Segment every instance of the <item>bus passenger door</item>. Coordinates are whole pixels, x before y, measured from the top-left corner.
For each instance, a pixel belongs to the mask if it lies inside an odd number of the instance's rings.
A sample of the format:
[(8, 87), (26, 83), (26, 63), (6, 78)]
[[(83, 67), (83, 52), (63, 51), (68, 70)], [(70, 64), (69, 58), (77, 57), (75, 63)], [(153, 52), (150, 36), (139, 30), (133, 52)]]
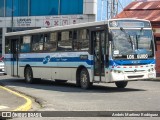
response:
[(105, 47), (104, 49), (105, 45), (105, 42), (104, 44), (105, 38), (105, 32), (103, 31), (93, 31), (91, 34), (91, 35), (93, 42), (92, 46), (93, 50), (94, 66), (94, 80), (97, 81), (101, 81), (102, 79), (103, 76), (104, 78), (104, 60), (105, 58), (104, 59), (105, 52), (104, 54)]
[(14, 76), (18, 76), (18, 39), (12, 39), (11, 42), (11, 52), (12, 56), (11, 61), (11, 75)]

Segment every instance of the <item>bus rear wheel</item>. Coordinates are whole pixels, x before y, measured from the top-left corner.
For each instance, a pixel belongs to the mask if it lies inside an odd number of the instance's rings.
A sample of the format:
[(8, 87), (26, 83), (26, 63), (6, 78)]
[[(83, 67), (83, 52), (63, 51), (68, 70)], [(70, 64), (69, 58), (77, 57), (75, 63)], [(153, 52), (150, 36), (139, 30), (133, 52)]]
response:
[(25, 70), (25, 79), (26, 83), (31, 83), (32, 85), (33, 81), (33, 73), (31, 67), (27, 67)]
[(127, 86), (128, 82), (129, 81), (119, 81), (115, 82), (115, 83), (118, 88), (125, 88)]
[(81, 88), (86, 89), (88, 89), (92, 84), (90, 81), (89, 74), (87, 70), (88, 69), (83, 68), (80, 73), (80, 84)]

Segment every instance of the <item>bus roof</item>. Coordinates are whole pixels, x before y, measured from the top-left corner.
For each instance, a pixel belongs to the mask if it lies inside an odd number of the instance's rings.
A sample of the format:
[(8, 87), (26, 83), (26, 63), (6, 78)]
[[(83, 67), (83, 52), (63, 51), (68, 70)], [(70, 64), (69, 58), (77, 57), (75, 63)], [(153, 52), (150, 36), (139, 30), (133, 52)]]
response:
[[(84, 28), (84, 27), (97, 26), (108, 24), (108, 23), (107, 19), (106, 21), (94, 22), (90, 22), (75, 24), (67, 25), (63, 26), (59, 26), (47, 28), (41, 28), (37, 29), (29, 30), (14, 32), (10, 32), (5, 34), (5, 36), (13, 36), (26, 35), (40, 33), (44, 33), (56, 31), (60, 31), (69, 29)], [(115, 20), (135, 20), (146, 21), (150, 22), (147, 20), (142, 19), (128, 18), (122, 18), (118, 19), (111, 19), (108, 21)]]
[(47, 28), (42, 28), (30, 30), (23, 31), (13, 32), (6, 33), (5, 36), (10, 36), (25, 35), (39, 33), (43, 33), (55, 31), (64, 30), (71, 29), (82, 28), (86, 27), (95, 26), (101, 25), (108, 24), (108, 21), (101, 21), (99, 22), (91, 22), (76, 24), (67, 25), (63, 26), (59, 26)]
[(151, 21), (144, 19), (131, 18), (118, 18), (116, 19), (109, 19), (109, 21), (118, 20), (136, 20), (149, 22)]

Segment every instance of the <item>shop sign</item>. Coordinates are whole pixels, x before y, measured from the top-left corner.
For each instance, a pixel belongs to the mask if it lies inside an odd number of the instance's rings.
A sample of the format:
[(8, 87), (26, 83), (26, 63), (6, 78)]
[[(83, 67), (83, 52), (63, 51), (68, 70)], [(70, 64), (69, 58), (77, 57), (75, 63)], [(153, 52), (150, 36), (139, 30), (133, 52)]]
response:
[(23, 27), (27, 26), (31, 26), (32, 19), (30, 18), (17, 18), (17, 26), (25, 26)]

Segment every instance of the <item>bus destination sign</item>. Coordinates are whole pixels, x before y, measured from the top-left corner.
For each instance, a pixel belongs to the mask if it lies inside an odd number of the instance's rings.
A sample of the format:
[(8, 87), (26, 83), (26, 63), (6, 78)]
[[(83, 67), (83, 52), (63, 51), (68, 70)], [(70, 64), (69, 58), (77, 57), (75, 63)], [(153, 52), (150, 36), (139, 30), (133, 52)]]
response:
[(112, 20), (114, 21), (110, 21), (109, 24), (110, 27), (117, 27), (121, 28), (119, 27), (126, 28), (142, 28), (146, 27), (146, 28), (150, 27), (150, 24), (148, 22), (144, 21), (140, 21), (136, 20), (136, 21), (134, 20), (130, 21), (124, 20)]
[(127, 59), (147, 59), (148, 58), (148, 54), (140, 54), (136, 55), (127, 55)]
[(144, 27), (144, 23), (142, 22), (119, 22), (119, 27), (124, 27), (122, 28), (126, 27), (124, 28), (128, 27), (126, 28), (131, 27), (136, 27), (137, 28), (138, 27), (143, 28)]

